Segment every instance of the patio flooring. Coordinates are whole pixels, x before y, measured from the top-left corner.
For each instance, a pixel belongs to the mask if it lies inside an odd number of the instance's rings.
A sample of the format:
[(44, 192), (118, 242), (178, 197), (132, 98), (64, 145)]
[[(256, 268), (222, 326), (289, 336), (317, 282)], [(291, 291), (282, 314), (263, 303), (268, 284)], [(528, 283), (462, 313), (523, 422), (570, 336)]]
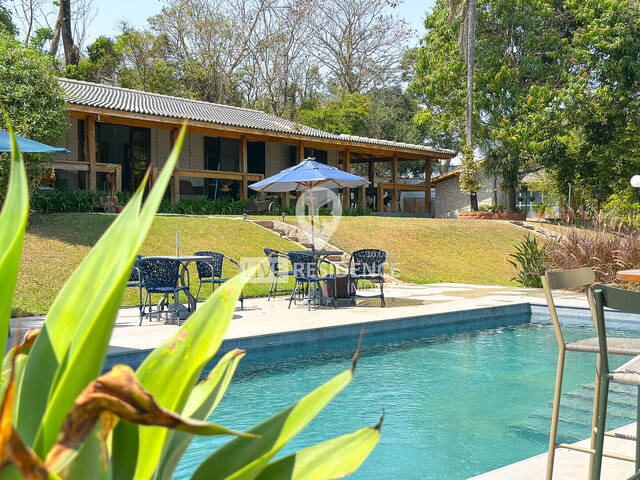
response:
[[(442, 283), (424, 285), (402, 284), (385, 284), (385, 295), (387, 308), (378, 308), (379, 299), (364, 300), (354, 307), (312, 309), (308, 311), (306, 305), (299, 304), (288, 309), (285, 297), (278, 297), (269, 301), (264, 298), (246, 298), (244, 312), (237, 308), (225, 339), (241, 338), (327, 327), (340, 326), (472, 309), (522, 303), (546, 304), (542, 290), (508, 287)], [(178, 326), (164, 323), (164, 318), (160, 321), (145, 319), (142, 326), (138, 326), (139, 320), (137, 308), (122, 308), (119, 313), (110, 343), (109, 354), (121, 353), (126, 350), (145, 350), (155, 348), (176, 331)], [(19, 329), (23, 332), (42, 325), (45, 317), (31, 317), (11, 320), (12, 333)], [(557, 305), (587, 307), (584, 295), (573, 292), (564, 292), (558, 296)]]

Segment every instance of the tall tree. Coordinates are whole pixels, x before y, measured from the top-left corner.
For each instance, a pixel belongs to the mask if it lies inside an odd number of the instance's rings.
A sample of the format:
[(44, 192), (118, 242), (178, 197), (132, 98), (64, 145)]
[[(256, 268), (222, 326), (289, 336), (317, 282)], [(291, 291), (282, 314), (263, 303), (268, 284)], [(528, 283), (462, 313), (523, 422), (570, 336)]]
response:
[(80, 58), (79, 47), (74, 43), (72, 31), (71, 8), (71, 0), (59, 0), (59, 10), (54, 29), (53, 38), (51, 45), (50, 54), (55, 57), (61, 37), (63, 45), (66, 65), (76, 65)]
[(461, 19), (459, 38), (460, 49), (465, 59), (466, 67), (466, 104), (465, 121), (466, 143), (463, 149), (461, 187), (470, 194), (471, 210), (475, 212), (478, 208), (476, 190), (481, 186), (478, 180), (478, 168), (474, 161), (473, 148), (473, 123), (474, 111), (473, 102), (475, 58), (476, 27), (477, 19), (477, 0), (447, 0), (451, 19), (457, 17)]
[(410, 32), (405, 22), (388, 12), (389, 1), (383, 0), (324, 0), (315, 4), (316, 11), (312, 17), (314, 33), (311, 53), (325, 72), (333, 87), (351, 94), (360, 94), (375, 86), (383, 86), (398, 73), (399, 66)]

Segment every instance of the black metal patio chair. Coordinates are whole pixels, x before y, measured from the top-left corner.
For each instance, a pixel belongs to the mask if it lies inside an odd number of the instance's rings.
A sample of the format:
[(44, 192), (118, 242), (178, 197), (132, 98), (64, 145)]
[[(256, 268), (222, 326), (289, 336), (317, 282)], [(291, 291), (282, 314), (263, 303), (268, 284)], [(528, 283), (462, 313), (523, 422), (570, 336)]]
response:
[(288, 277), (293, 276), (293, 270), (288, 270), (284, 271), (280, 270), (280, 258), (289, 262), (289, 257), (285, 254), (277, 250), (265, 248), (263, 249), (265, 254), (268, 258), (270, 269), (273, 275), (273, 279), (268, 296), (268, 301), (278, 293), (291, 292), (287, 289), (283, 290), (278, 290), (278, 279), (281, 277)]
[[(238, 267), (241, 273), (243, 267), (235, 260), (221, 253), (212, 251), (199, 251), (194, 253), (195, 256), (209, 257), (205, 259), (196, 261), (197, 274), (200, 282), (196, 296), (196, 303), (198, 300), (200, 291), (203, 284), (211, 284), (212, 288), (212, 294), (215, 290), (215, 286), (225, 283), (230, 278), (223, 278), (223, 264), (225, 259)], [(240, 297), (241, 309), (243, 311), (243, 292), (242, 291)]]
[(348, 278), (349, 298), (355, 300), (358, 296), (356, 292), (358, 283), (361, 280), (379, 284), (380, 290), (380, 294), (376, 296), (367, 296), (364, 298), (381, 298), (381, 307), (385, 307), (384, 290), (384, 264), (386, 260), (386, 252), (376, 249), (362, 249), (357, 251), (353, 252), (349, 261)]
[[(324, 281), (331, 280), (331, 277), (326, 277), (322, 276), (319, 266), (321, 264), (327, 264), (333, 267), (334, 273), (333, 279), (334, 283), (332, 302), (335, 308), (337, 308), (337, 301), (335, 284), (336, 272), (337, 274), (335, 265), (323, 259), (318, 261), (316, 257), (305, 252), (289, 252), (288, 257), (291, 262), (293, 275), (295, 282), (289, 301), (288, 309), (291, 307), (291, 303), (295, 301), (296, 294), (306, 287), (308, 294), (308, 309), (310, 310), (312, 301), (315, 297), (319, 304), (321, 283)], [(315, 293), (312, 299), (312, 291), (311, 286), (315, 286)]]
[[(182, 264), (181, 260), (153, 257), (143, 257), (136, 263), (140, 273), (143, 287), (146, 293), (141, 316), (140, 325), (144, 316), (157, 314), (158, 316), (163, 310), (168, 320), (169, 295), (173, 295), (177, 315), (182, 307), (179, 300), (180, 291), (185, 291), (189, 289), (189, 277), (188, 270), (184, 270), (185, 280), (185, 284), (180, 286), (180, 279)], [(153, 309), (152, 296), (156, 294), (162, 295), (155, 311)], [(186, 308), (191, 313), (189, 307)]]
[(137, 288), (139, 295), (139, 301), (138, 305), (140, 317), (140, 325), (142, 322), (143, 315), (143, 311), (142, 290), (143, 286), (140, 269), (139, 270), (138, 264), (139, 260), (144, 257), (141, 255), (137, 255), (131, 272), (127, 283), (125, 288)]

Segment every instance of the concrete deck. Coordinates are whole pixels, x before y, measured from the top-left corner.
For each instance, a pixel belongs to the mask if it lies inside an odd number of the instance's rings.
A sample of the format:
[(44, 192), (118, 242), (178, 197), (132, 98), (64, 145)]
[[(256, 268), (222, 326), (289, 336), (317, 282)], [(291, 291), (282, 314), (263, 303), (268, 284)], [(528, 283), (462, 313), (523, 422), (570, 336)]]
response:
[[(545, 453), (471, 478), (470, 480), (540, 480), (545, 478), (548, 455)], [(555, 456), (553, 480), (584, 480), (588, 478), (589, 461), (590, 455), (566, 449), (558, 449)], [(618, 480), (627, 478), (633, 474), (634, 463), (605, 457), (602, 466), (601, 480)], [(631, 457), (635, 457), (635, 442), (627, 440), (609, 437), (605, 437), (605, 451), (626, 455)], [(635, 422), (614, 431), (617, 432), (635, 435)], [(587, 439), (576, 443), (576, 445), (588, 448), (591, 440)]]
[[(542, 290), (520, 288), (441, 283), (424, 285), (390, 284), (385, 286), (386, 308), (379, 308), (379, 299), (359, 301), (358, 306), (334, 309), (312, 307), (310, 312), (305, 305), (299, 304), (288, 309), (288, 303), (283, 296), (269, 301), (263, 298), (245, 299), (245, 311), (237, 310), (224, 339), (242, 338), (328, 327), (341, 326), (473, 309), (523, 303), (546, 304)], [(165, 324), (164, 320), (158, 321), (145, 319), (142, 326), (138, 326), (139, 320), (137, 308), (122, 308), (118, 316), (110, 343), (109, 354), (120, 353), (126, 350), (145, 350), (154, 348), (172, 335), (178, 329), (177, 325)], [(23, 332), (42, 325), (45, 317), (30, 317), (10, 320), (12, 333), (19, 329)], [(584, 295), (571, 292), (566, 292), (558, 296), (558, 305), (580, 307), (587, 307)]]

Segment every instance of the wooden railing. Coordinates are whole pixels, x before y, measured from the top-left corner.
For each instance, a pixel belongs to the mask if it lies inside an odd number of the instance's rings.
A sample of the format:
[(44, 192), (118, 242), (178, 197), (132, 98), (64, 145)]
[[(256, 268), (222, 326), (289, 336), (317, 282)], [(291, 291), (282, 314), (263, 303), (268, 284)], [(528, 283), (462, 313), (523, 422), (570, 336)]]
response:
[[(261, 181), (265, 176), (260, 174), (224, 171), (175, 168), (173, 178), (171, 196), (172, 201), (177, 202), (180, 198), (180, 177), (205, 178), (209, 179), (230, 180), (239, 181), (244, 187), (249, 182)], [(162, 167), (153, 167), (152, 172), (152, 180), (156, 179), (162, 170)], [(247, 195), (245, 191), (245, 199)]]
[[(103, 172), (111, 176), (111, 183), (114, 192), (120, 192), (122, 188), (122, 166), (118, 164), (95, 163), (96, 172)], [(88, 191), (89, 188), (89, 174), (90, 166), (89, 162), (79, 161), (54, 161), (54, 169), (81, 172), (85, 172), (85, 184)]]
[(396, 211), (397, 205), (397, 191), (425, 191), (425, 211), (429, 212), (429, 207), (431, 188), (431, 184), (422, 183), (418, 184), (390, 183), (379, 183), (377, 186), (377, 211), (383, 211), (383, 200), (384, 190), (392, 190), (392, 211)]

